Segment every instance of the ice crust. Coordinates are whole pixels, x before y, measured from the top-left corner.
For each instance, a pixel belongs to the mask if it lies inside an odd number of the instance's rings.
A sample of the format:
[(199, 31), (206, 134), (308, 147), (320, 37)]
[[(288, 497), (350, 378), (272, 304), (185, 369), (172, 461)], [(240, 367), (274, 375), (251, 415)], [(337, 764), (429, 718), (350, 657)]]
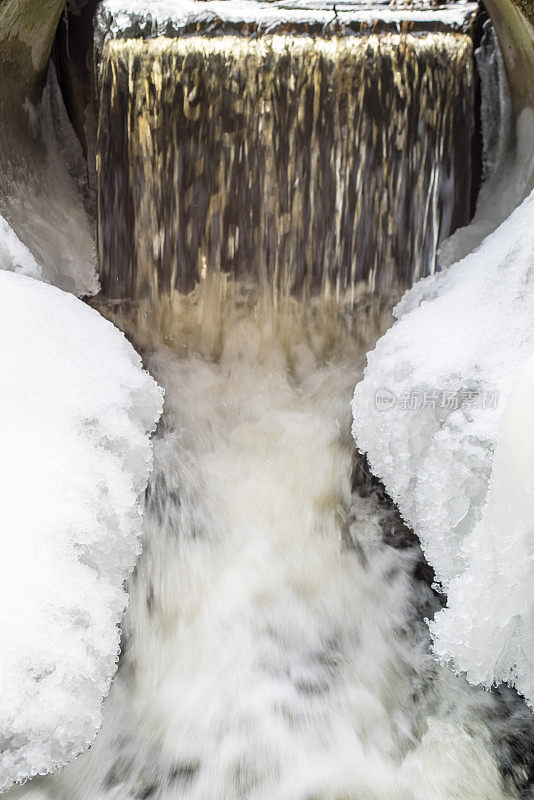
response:
[[(416, 283), (394, 310), (398, 320), (369, 355), (364, 379), (356, 388), (353, 403), (354, 424), (353, 431), (358, 447), (367, 454), (372, 471), (381, 478), (405, 519), (419, 537), (437, 579), (450, 594), (451, 607), (442, 612), (433, 629), (436, 651), (443, 660), (457, 654), (450, 643), (456, 636), (465, 640), (455, 666), (466, 671), (471, 682), (488, 684), (503, 678), (517, 685), (528, 699), (534, 699), (532, 681), (511, 672), (504, 651), (519, 647), (520, 627), (513, 622), (518, 603), (510, 602), (496, 571), (502, 559), (509, 578), (529, 555), (526, 535), (515, 547), (481, 539), (477, 526), (485, 503), (498, 427), (508, 395), (520, 370), (534, 351), (534, 192), (473, 252), (446, 270)], [(500, 635), (465, 637), (478, 625), (488, 631), (496, 602), (500, 607)], [(493, 596), (493, 605), (480, 606), (481, 598)], [(521, 590), (528, 595), (528, 581)]]
[(119, 622), (128, 599), (122, 583), (132, 569), (140, 549), (138, 538), (142, 519), (139, 500), (146, 484), (151, 461), (150, 434), (161, 412), (163, 395), (151, 377), (142, 370), (141, 360), (120, 331), (76, 297), (18, 272), (35, 273), (36, 263), (1, 220), (0, 249), (0, 326), (2, 390), (0, 394), (2, 445), (0, 462), (3, 521), (0, 548), (3, 571), (0, 595), (0, 743), (0, 791), (37, 774), (45, 773), (74, 757), (91, 742), (101, 723), (101, 705), (115, 671), (119, 649)]
[[(88, 203), (87, 169), (81, 147), (70, 123), (63, 101), (54, 68), (50, 65), (47, 81), (40, 102), (35, 106), (26, 101), (24, 106), (33, 134), (40, 146), (40, 158), (36, 164), (28, 155), (28, 163), (13, 174), (0, 174), (0, 269), (13, 269), (10, 263), (15, 264), (15, 271), (37, 277), (64, 290), (80, 296), (94, 295), (100, 290), (96, 267), (95, 230), (83, 201), (83, 192)], [(22, 135), (20, 145), (22, 152), (32, 149)], [(13, 159), (15, 164), (22, 155), (18, 152)]]
[(530, 704), (534, 704), (534, 676), (532, 656), (534, 652), (534, 605), (531, 587), (533, 582), (534, 494), (532, 479), (534, 472), (534, 426), (532, 413), (534, 392), (534, 358), (531, 357), (515, 382), (499, 428), (487, 500), (480, 520), (465, 542), (467, 569), (449, 584), (448, 609), (437, 614), (431, 628), (435, 643), (434, 649), (442, 661), (452, 661), (456, 668), (466, 672), (469, 681), (489, 686), (494, 682), (505, 681), (514, 685)]
[(377, 20), (390, 24), (400, 24), (406, 20), (423, 23), (439, 23), (459, 29), (470, 19), (476, 10), (476, 4), (471, 2), (455, 2), (447, 4), (437, 9), (424, 0), (420, 3), (403, 5), (369, 0), (351, 0), (335, 4), (335, 15), (331, 3), (323, 0), (295, 0), (291, 2), (277, 1), (240, 0), (230, 3), (224, 0), (135, 0), (104, 0), (99, 9), (100, 28), (103, 32), (110, 31), (112, 35), (123, 35), (139, 24), (144, 28), (148, 25), (153, 35), (169, 34), (171, 28), (179, 29), (194, 21), (209, 22), (215, 19), (231, 22), (255, 22), (267, 26), (285, 22), (292, 24), (314, 21), (327, 24), (336, 18), (343, 22), (373, 22)]
[(4, 218), (0, 215), (0, 270), (5, 270), (10, 271), (39, 279), (43, 278), (42, 269), (26, 246), (22, 243)]

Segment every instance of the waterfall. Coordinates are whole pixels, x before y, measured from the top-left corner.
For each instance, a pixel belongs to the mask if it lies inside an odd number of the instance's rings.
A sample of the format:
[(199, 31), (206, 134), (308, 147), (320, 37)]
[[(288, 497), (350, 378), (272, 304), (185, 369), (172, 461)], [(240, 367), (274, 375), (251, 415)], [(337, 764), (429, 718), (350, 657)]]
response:
[(144, 40), (111, 40), (106, 45), (99, 74), (100, 110), (98, 139), (100, 256), (105, 290), (110, 298), (135, 299), (192, 289), (204, 274), (221, 272), (266, 282), (278, 293), (320, 294), (353, 301), (362, 287), (386, 294), (434, 271), (437, 245), (456, 227), (468, 222), (470, 202), (470, 140), (473, 129), (472, 47), (470, 37), (455, 34), (393, 35), (319, 39), (281, 34), (252, 40), (234, 36)]
[[(350, 399), (367, 351), (390, 321), (389, 304), (394, 293), (435, 269), (438, 243), (469, 216), (473, 106), (473, 50), (468, 36), (436, 33), (319, 39), (286, 35), (249, 39), (235, 36), (108, 40), (98, 69), (99, 121), (97, 151), (99, 247), (106, 298), (101, 307), (142, 347), (146, 366), (166, 390), (164, 414), (154, 441), (154, 467), (147, 492), (142, 555), (128, 585), (130, 604), (124, 622), (119, 669), (104, 710), (104, 725), (92, 748), (57, 774), (32, 782), (40, 800), (279, 800), (511, 800), (527, 785), (525, 764), (513, 757), (515, 704), (507, 695), (481, 693), (433, 661), (425, 619), (441, 606), (419, 547), (378, 485), (360, 482), (350, 430)], [(22, 789), (10, 793), (10, 800), (32, 796)]]

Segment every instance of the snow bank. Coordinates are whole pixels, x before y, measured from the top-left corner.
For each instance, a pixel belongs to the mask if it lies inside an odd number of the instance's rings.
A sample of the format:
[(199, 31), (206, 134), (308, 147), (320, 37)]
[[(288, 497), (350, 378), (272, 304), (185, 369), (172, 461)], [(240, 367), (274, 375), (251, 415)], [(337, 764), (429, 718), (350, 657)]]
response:
[[(140, 358), (117, 329), (78, 299), (53, 287), (14, 272), (0, 271), (0, 350), (2, 385), (0, 409), (2, 447), (0, 461), (1, 512), (0, 655), (0, 790), (66, 762), (89, 744), (101, 724), (101, 703), (115, 671), (119, 645), (118, 624), (127, 602), (122, 584), (139, 552), (138, 536), (141, 523), (139, 498), (145, 487), (152, 456), (149, 438), (161, 411), (162, 396), (154, 381), (142, 370)], [(2, 224), (0, 259), (8, 268), (32, 272), (34, 264), (26, 251)]]
[[(373, 472), (381, 478), (407, 522), (420, 537), (426, 556), (453, 602), (434, 628), (437, 652), (445, 658), (454, 627), (467, 631), (477, 618), (489, 629), (494, 606), (479, 607), (481, 596), (501, 598), (504, 587), (491, 567), (498, 543), (486, 541), (484, 550), (476, 554), (477, 525), (486, 497), (498, 425), (507, 398), (520, 369), (534, 351), (534, 192), (472, 253), (445, 271), (420, 281), (405, 295), (395, 312), (399, 319), (370, 354), (364, 380), (357, 386), (353, 402), (354, 432), (358, 447), (367, 454)], [(503, 637), (481, 637), (465, 648), (457, 665), (474, 681), (490, 682), (505, 676), (501, 654), (510, 647)], [(501, 551), (508, 576), (529, 556), (524, 536), (516, 548)], [(463, 581), (463, 595), (453, 593), (457, 580), (467, 570), (476, 571), (479, 589)], [(520, 629), (511, 622), (512, 602), (505, 609), (510, 618), (506, 633), (519, 645)], [(534, 700), (530, 682), (508, 673), (507, 677)]]

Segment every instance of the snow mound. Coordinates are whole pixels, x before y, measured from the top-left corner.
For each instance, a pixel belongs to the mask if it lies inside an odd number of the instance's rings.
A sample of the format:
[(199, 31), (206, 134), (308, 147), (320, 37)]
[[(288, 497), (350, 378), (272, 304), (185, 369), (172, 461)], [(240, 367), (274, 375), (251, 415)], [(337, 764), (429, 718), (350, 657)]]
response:
[[(86, 304), (56, 288), (13, 272), (0, 270), (0, 326), (2, 391), (0, 395), (1, 449), (0, 472), (2, 526), (0, 560), (3, 570), (0, 593), (0, 688), (2, 699), (0, 707), (0, 790), (69, 761), (90, 743), (101, 723), (101, 703), (115, 671), (119, 647), (119, 622), (127, 601), (123, 583), (138, 556), (141, 519), (139, 499), (145, 487), (151, 462), (149, 432), (153, 430), (162, 408), (162, 392), (141, 366), (140, 358), (119, 331)], [(2, 237), (3, 252), (11, 253), (11, 266), (32, 271), (32, 262), (13, 238)]]
[[(476, 554), (477, 526), (486, 497), (498, 426), (507, 399), (517, 375), (534, 350), (534, 192), (474, 252), (441, 273), (419, 281), (404, 297), (394, 312), (399, 319), (369, 355), (364, 379), (356, 388), (353, 404), (354, 421), (353, 432), (359, 449), (367, 453), (372, 471), (381, 478), (405, 519), (420, 538), (428, 561), (434, 566), (437, 579), (451, 595), (451, 605), (433, 628), (438, 652), (442, 658), (455, 654), (447, 648), (455, 628), (468, 630), (479, 614), (487, 628), (494, 605), (483, 610), (479, 605), (482, 595), (503, 599), (504, 585), (497, 578), (496, 567), (480, 570), (474, 562), (493, 564), (495, 543), (486, 540), (483, 551)], [(499, 658), (507, 647), (503, 637), (481, 637), (465, 647), (457, 666), (474, 682), (490, 683), (503, 677), (506, 670)], [(513, 573), (530, 554), (524, 536), (517, 546), (502, 550), (507, 574)], [(461, 602), (454, 593), (455, 581), (466, 571), (475, 569), (484, 591), (464, 581)], [(510, 620), (507, 632), (518, 643), (519, 627)], [(526, 684), (508, 672), (505, 677), (527, 693)]]

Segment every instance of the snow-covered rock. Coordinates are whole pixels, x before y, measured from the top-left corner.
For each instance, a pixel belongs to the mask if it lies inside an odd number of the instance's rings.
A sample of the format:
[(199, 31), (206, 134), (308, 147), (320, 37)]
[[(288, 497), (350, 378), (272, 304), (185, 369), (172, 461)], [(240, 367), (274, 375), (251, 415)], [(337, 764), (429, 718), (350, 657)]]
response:
[[(419, 536), (428, 560), (447, 591), (463, 572), (473, 568), (473, 532), (485, 502), (498, 427), (508, 395), (521, 368), (534, 351), (534, 192), (475, 251), (445, 271), (420, 281), (406, 294), (396, 309), (398, 320), (369, 355), (364, 379), (356, 388), (353, 404), (355, 437), (358, 447), (367, 454), (373, 472), (380, 477), (408, 523)], [(497, 637), (467, 649), (458, 665), (474, 680), (489, 683), (502, 677), (503, 669), (495, 667), (505, 643)], [(442, 613), (453, 629), (462, 615), (475, 619), (481, 594), (465, 590), (460, 603)], [(530, 555), (526, 549), (506, 552), (508, 573)], [(488, 569), (478, 577), (486, 582), (484, 592), (491, 593), (495, 572)], [(468, 671), (483, 660), (490, 665), (482, 677), (480, 670)], [(443, 621), (433, 630), (438, 639), (446, 628)], [(455, 654), (435, 643), (442, 658)], [(476, 557), (491, 561), (492, 556), (484, 552)], [(491, 655), (482, 652), (487, 645)], [(493, 585), (496, 592), (504, 587)]]
[[(0, 537), (0, 696), (0, 790), (69, 761), (89, 744), (101, 724), (101, 705), (115, 671), (119, 647), (119, 624), (127, 598), (122, 584), (138, 556), (141, 519), (140, 500), (152, 461), (149, 432), (153, 430), (162, 408), (162, 394), (123, 334), (82, 301), (52, 286), (11, 271), (0, 271), (0, 422), (2, 447), (0, 451), (0, 490), (2, 523)], [(32, 272), (33, 262), (2, 227), (2, 266)]]

